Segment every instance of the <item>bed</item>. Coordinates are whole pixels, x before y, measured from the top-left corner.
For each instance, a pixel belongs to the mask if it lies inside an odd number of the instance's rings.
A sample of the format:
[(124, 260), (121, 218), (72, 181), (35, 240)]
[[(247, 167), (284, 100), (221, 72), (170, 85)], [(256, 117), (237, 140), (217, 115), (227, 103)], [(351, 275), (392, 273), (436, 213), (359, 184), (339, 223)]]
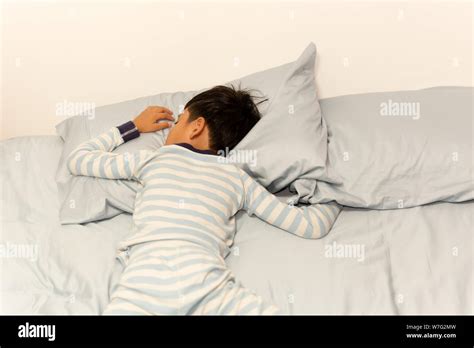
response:
[[(246, 286), (266, 299), (273, 301), (287, 314), (473, 314), (472, 232), (474, 204), (472, 200), (458, 203), (438, 202), (410, 208), (386, 210), (345, 208), (330, 233), (321, 240), (309, 240), (296, 237), (243, 213), (239, 213), (235, 242), (226, 261), (238, 279)], [(114, 267), (115, 245), (131, 230), (131, 214), (125, 213), (104, 220), (81, 224), (60, 225), (58, 214), (59, 206), (55, 174), (64, 143), (59, 136), (28, 136), (13, 138), (0, 142), (1, 221), (0, 314), (100, 314), (108, 301), (110, 290), (120, 275), (120, 269)], [(277, 195), (284, 201), (290, 193), (284, 190)]]

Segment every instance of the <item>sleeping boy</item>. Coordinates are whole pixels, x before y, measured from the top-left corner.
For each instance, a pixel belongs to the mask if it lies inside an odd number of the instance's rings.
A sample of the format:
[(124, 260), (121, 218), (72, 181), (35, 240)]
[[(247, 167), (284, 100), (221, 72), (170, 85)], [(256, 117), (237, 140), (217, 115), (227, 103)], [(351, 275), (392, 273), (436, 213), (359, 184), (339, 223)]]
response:
[[(130, 236), (118, 244), (118, 259), (126, 266), (103, 314), (136, 314), (140, 315), (183, 314), (276, 314), (282, 312), (274, 304), (267, 302), (237, 281), (225, 262), (225, 252), (233, 243), (235, 231), (235, 214), (242, 210), (299, 237), (316, 239), (327, 235), (342, 208), (336, 203), (320, 204), (298, 207), (282, 203), (244, 171), (233, 164), (220, 160), (218, 153), (231, 151), (259, 120), (261, 115), (253, 98), (248, 91), (225, 86), (217, 86), (193, 97), (173, 124), (172, 111), (160, 106), (149, 107), (133, 120), (127, 122), (83, 143), (68, 156), (68, 168), (72, 174), (114, 179), (137, 180), (141, 185), (136, 197), (133, 218), (133, 230)], [(171, 126), (165, 145), (155, 151), (141, 150), (135, 153), (116, 154), (111, 152), (116, 147), (139, 136), (143, 132), (158, 131)]]

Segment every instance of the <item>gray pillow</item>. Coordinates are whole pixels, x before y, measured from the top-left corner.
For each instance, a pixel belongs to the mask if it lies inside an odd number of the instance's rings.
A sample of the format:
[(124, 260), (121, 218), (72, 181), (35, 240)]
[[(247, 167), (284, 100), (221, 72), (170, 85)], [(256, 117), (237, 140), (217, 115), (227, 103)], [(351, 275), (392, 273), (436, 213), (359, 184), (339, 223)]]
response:
[(436, 87), (419, 90), (361, 94), (322, 99), (320, 102), (323, 116), (328, 125), (328, 162), (326, 172), (317, 183), (313, 180), (297, 183), (303, 192), (313, 192), (309, 195), (299, 194), (300, 201), (319, 203), (334, 200), (346, 206), (380, 209), (390, 209), (412, 207), (437, 201), (458, 202), (474, 199), (473, 161), (472, 140), (474, 87)]
[[(258, 105), (262, 118), (259, 122), (226, 159), (234, 163), (242, 168), (273, 192), (279, 191), (300, 177), (307, 180), (315, 180), (323, 173), (327, 152), (327, 134), (325, 125), (322, 119), (315, 86), (314, 73), (316, 50), (314, 43), (310, 43), (298, 59), (294, 62), (286, 64), (241, 78), (227, 83), (245, 88), (256, 89), (270, 100)], [(84, 223), (109, 218), (124, 212), (133, 212), (135, 196), (140, 184), (134, 181), (122, 180), (113, 180), (70, 175), (65, 162), (69, 154), (81, 143), (133, 118), (150, 105), (160, 105), (167, 106), (177, 115), (187, 102), (201, 90), (195, 91), (160, 94), (96, 108), (94, 116), (78, 115), (63, 121), (56, 126), (57, 132), (63, 139), (65, 144), (56, 176), (60, 198), (60, 222), (64, 224), (69, 223)], [(154, 150), (163, 145), (169, 129), (159, 132), (142, 134), (138, 138), (124, 144), (115, 149), (115, 153), (132, 152), (142, 149)]]
[[(297, 180), (316, 180), (324, 173), (327, 155), (327, 130), (326, 125), (322, 117), (315, 84), (314, 72), (316, 53), (315, 45), (310, 45), (296, 62), (288, 70), (275, 97), (270, 100), (266, 116), (261, 119), (236, 147), (236, 152), (256, 150), (257, 162), (256, 168), (252, 167), (252, 162), (238, 163), (239, 166), (256, 179), (271, 192), (276, 192), (280, 191)], [(299, 190), (301, 196), (307, 192)]]

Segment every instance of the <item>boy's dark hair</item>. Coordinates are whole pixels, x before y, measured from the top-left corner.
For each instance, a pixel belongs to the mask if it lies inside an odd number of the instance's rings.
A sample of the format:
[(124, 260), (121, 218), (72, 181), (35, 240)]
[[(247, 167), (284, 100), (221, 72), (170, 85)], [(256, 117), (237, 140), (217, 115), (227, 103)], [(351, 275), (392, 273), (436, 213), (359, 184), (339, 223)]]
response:
[(251, 90), (247, 90), (237, 89), (233, 86), (228, 87), (223, 85), (218, 85), (195, 96), (184, 106), (189, 112), (188, 123), (201, 116), (205, 119), (209, 129), (209, 140), (211, 149), (217, 152), (221, 150), (231, 150), (236, 146), (260, 119), (261, 115), (257, 107), (261, 103), (269, 99), (262, 100), (257, 103), (254, 102), (253, 98), (264, 98), (260, 96), (253, 96), (250, 94)]

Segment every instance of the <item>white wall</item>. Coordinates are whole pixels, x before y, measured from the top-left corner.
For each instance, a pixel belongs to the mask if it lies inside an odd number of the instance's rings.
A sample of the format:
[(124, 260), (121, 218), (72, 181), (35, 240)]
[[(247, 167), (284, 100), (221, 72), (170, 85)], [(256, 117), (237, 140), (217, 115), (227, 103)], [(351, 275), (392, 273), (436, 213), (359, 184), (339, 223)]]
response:
[(65, 102), (94, 103), (98, 106), (156, 93), (209, 87), (250, 73), (294, 60), (311, 40), (318, 46), (317, 80), (320, 98), (359, 92), (422, 88), (439, 85), (456, 85), (473, 86), (472, 39), (473, 5), (472, 1), (301, 1), (297, 2), (265, 1), (250, 2), (222, 1), (207, 2), (195, 1), (123, 1), (71, 2), (6, 1), (2, 4), (1, 93), (1, 139), (24, 135), (55, 134), (54, 126), (65, 117), (56, 114), (56, 104)]

